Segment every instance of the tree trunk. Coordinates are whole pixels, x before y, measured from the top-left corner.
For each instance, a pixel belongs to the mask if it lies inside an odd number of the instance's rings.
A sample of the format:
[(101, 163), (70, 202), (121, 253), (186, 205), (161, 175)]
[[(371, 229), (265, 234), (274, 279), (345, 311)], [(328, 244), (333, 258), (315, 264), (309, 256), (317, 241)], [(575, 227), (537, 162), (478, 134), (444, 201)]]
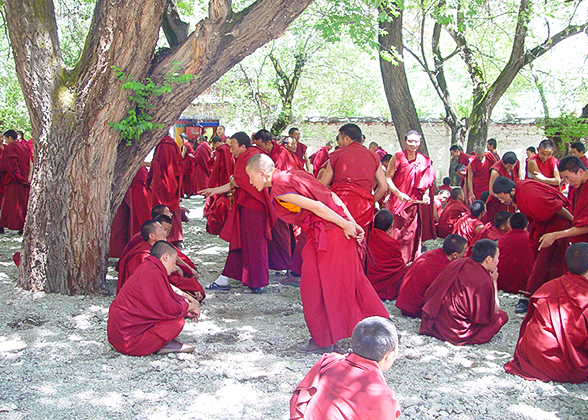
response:
[[(268, 41), (281, 35), (285, 29), (313, 0), (259, 0), (241, 12), (233, 13), (228, 0), (210, 0), (209, 17), (200, 22), (185, 42), (153, 59), (166, 0), (112, 2), (108, 0), (97, 0), (92, 23), (80, 61), (70, 73), (62, 62), (53, 3), (49, 0), (6, 0), (5, 5), (9, 33), (19, 79), (29, 109), (35, 142), (35, 168), (24, 235), (19, 282), (24, 288), (71, 294), (95, 292), (105, 278), (110, 230), (112, 219), (143, 159), (181, 114), (188, 104), (238, 62)], [(112, 67), (116, 66), (139, 82), (149, 77), (159, 84), (178, 62), (181, 68), (179, 74), (189, 73), (196, 77), (188, 84), (170, 94), (151, 99), (153, 107), (150, 111), (154, 123), (166, 125), (164, 129), (145, 133), (129, 147), (108, 124), (120, 121), (130, 107), (128, 91), (123, 91)]]

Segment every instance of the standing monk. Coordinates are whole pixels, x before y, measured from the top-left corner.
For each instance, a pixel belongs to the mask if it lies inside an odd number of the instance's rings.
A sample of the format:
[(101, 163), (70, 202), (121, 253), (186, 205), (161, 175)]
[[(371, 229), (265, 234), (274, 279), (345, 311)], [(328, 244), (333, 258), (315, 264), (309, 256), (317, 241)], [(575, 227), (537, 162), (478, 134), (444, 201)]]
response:
[(251, 182), (257, 190), (264, 191), (271, 187), (271, 208), (282, 220), (301, 227), (307, 236), (306, 244), (302, 252), (301, 294), (304, 316), (312, 338), (308, 343), (298, 350), (305, 352), (328, 352), (338, 340), (351, 336), (354, 326), (363, 319), (370, 316), (390, 317), (364, 273), (359, 260), (356, 238), (363, 239), (364, 233), (360, 226), (356, 223), (340, 198), (325, 187), (310, 174), (300, 171), (282, 171), (276, 170), (272, 160), (266, 155), (255, 155), (248, 161), (247, 170)]
[[(586, 148), (584, 144), (581, 142), (575, 142), (570, 144), (570, 150), (571, 154), (581, 160), (584, 166), (588, 168), (588, 159), (585, 155)], [(561, 174), (561, 169), (560, 171), (560, 176)]]
[(492, 159), (495, 163), (499, 161), (500, 161), (500, 156), (497, 151), (497, 141), (493, 138), (487, 140), (487, 149), (492, 155)]
[(300, 129), (293, 127), (289, 129), (288, 134), (291, 137), (296, 141), (296, 148), (294, 152), (298, 158), (302, 161), (304, 165), (304, 169), (308, 172), (312, 172), (311, 169), (311, 165), (308, 157), (307, 156), (307, 146), (300, 142), (301, 134)]
[(197, 138), (197, 146), (194, 153), (194, 169), (192, 177), (192, 182), (195, 187), (195, 192), (208, 188), (209, 179), (212, 169), (212, 150), (210, 146), (203, 136), (199, 135)]
[(529, 234), (526, 230), (528, 222), (524, 214), (518, 212), (510, 216), (509, 222), (511, 230), (498, 239), (498, 245), (500, 253), (500, 260), (498, 266), (499, 277), (497, 282), (498, 289), (510, 293), (517, 294), (522, 293), (525, 289), (534, 264), (534, 255), (530, 247)]
[[(214, 151), (214, 158), (212, 170), (209, 180), (208, 188), (216, 188), (229, 183), (231, 177), (234, 171), (234, 159), (228, 144), (220, 142), (220, 138), (215, 136), (212, 140)], [(206, 213), (204, 215), (207, 219), (207, 224), (206, 228), (207, 232), (215, 235), (219, 235), (228, 216), (231, 205), (228, 194), (220, 194), (213, 196), (207, 198), (208, 205)]]
[(139, 169), (132, 182), (130, 187), (131, 201), (131, 235), (134, 235), (139, 232), (142, 224), (146, 221), (151, 219), (150, 215), (151, 203), (152, 201), (149, 189), (147, 188), (148, 171), (147, 167), (142, 165)]
[(467, 154), (460, 150), (459, 146), (455, 145), (452, 145), (449, 150), (452, 157), (457, 163), (463, 165), (467, 167), (468, 166), (470, 162), (471, 156)]
[(181, 149), (181, 154), (182, 158), (181, 162), (182, 174), (181, 193), (181, 197), (187, 196), (188, 198), (197, 191), (195, 187), (192, 183), (194, 168), (194, 148), (192, 144), (193, 140), (189, 140), (186, 133), (181, 133), (180, 136), (183, 142)]
[(558, 189), (561, 182), (560, 175), (557, 167), (558, 163), (557, 159), (553, 155), (555, 146), (552, 141), (547, 139), (540, 142), (537, 153), (537, 155), (530, 159), (527, 164), (528, 177), (551, 186)]
[(403, 151), (398, 152), (392, 157), (386, 174), (387, 182), (393, 194), (390, 196), (389, 209), (394, 214), (394, 222), (391, 234), (400, 242), (404, 258), (407, 263), (411, 262), (421, 254), (422, 228), (421, 213), (427, 211), (432, 214), (432, 205), (429, 191), (434, 184), (435, 174), (431, 159), (417, 151), (421, 143), (422, 137), (418, 132), (411, 130), (406, 134), (404, 139), (406, 147)]
[(506, 177), (514, 181), (519, 181), (519, 177), (520, 167), (518, 159), (514, 152), (507, 152), (503, 155), (502, 159), (493, 165), (490, 170), (490, 177), (488, 189), (490, 195), (486, 203), (486, 222), (492, 222), (496, 214), (501, 211), (507, 211), (512, 214), (517, 210), (514, 205), (507, 206), (501, 203), (492, 191), (492, 187), (495, 180), (500, 176)]
[(483, 192), (488, 190), (490, 175), (490, 169), (495, 162), (494, 157), (490, 152), (484, 152), (484, 149), (480, 145), (474, 148), (475, 159), (472, 159), (467, 168), (467, 182), (469, 198), (470, 202), (481, 199), (481, 196)]
[(221, 139), (222, 143), (226, 143), (228, 138), (225, 134), (225, 128), (223, 125), (219, 125), (216, 130), (216, 134), (215, 136), (219, 137)]

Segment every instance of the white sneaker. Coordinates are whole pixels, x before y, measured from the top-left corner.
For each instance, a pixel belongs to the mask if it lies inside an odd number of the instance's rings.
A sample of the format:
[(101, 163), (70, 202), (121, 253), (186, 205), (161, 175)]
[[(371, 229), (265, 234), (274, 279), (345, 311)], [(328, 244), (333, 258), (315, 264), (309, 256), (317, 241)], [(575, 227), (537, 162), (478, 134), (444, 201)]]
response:
[(221, 274), (215, 281), (215, 283), (219, 286), (228, 286), (229, 284), (229, 279), (228, 277)]

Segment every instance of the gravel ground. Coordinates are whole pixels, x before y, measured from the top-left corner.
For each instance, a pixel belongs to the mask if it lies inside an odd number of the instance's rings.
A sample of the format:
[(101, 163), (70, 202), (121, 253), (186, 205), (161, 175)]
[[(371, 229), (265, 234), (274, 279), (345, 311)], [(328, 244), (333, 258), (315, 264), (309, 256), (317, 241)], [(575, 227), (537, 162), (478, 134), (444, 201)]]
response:
[[(0, 237), (0, 370), (2, 377), (0, 392), (0, 419), (169, 419), (287, 419), (289, 398), (293, 389), (320, 356), (298, 354), (295, 348), (309, 338), (304, 322), (298, 289), (280, 285), (277, 281), (282, 274), (272, 272), (267, 295), (243, 294), (241, 284), (234, 283), (231, 291), (211, 292), (204, 303), (200, 323), (189, 321), (178, 339), (197, 345), (195, 354), (136, 357), (124, 356), (113, 350), (107, 341), (106, 322), (111, 296), (72, 297), (23, 291), (15, 286), (16, 269), (11, 256), (19, 247), (21, 238), (9, 233)], [(386, 374), (388, 384), (395, 390), (405, 419), (588, 419), (588, 385), (531, 382), (505, 373), (502, 366), (512, 356), (522, 317), (513, 314), (517, 296), (501, 294), (501, 305), (511, 319), (491, 342), (483, 345), (459, 347), (418, 334), (419, 320), (403, 318), (391, 301), (385, 304), (400, 332), (401, 356)], [(224, 241), (205, 233), (201, 197), (183, 202), (190, 211), (190, 222), (185, 224), (185, 251), (198, 265), (205, 284), (214, 280), (222, 269), (228, 246)], [(116, 272), (111, 271), (106, 283), (110, 291), (116, 288)], [(340, 340), (336, 350), (343, 352), (349, 349), (349, 340)], [(439, 246), (439, 241), (426, 244), (431, 248)]]

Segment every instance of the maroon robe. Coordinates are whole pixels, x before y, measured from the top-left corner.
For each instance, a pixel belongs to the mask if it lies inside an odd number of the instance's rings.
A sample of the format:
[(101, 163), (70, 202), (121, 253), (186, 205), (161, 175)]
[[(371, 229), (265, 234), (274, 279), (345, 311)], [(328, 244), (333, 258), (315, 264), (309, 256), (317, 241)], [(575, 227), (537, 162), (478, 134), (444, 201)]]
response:
[(461, 164), (467, 167), (472, 159), (472, 156), (469, 155), (461, 151), (458, 159), (456, 160), (458, 164)]
[(490, 170), (495, 162), (494, 158), (492, 154), (488, 152), (486, 152), (482, 163), (479, 159), (475, 158), (471, 161), (470, 166), (472, 170), (472, 186), (473, 190), (472, 192), (475, 198), (476, 199), (480, 199), (481, 195), (484, 191), (488, 191), (490, 175)]
[(323, 166), (329, 159), (329, 151), (326, 146), (323, 146), (309, 158), (313, 166), (313, 173), (316, 178), (320, 170)]
[(120, 258), (125, 247), (132, 235), (131, 230), (131, 210), (132, 202), (130, 188), (126, 194), (116, 213), (111, 226), (109, 249), (109, 258)]
[(588, 382), (588, 348), (587, 344), (588, 330), (588, 281), (584, 276), (568, 273), (561, 277), (550, 281), (541, 287), (531, 298), (528, 312), (522, 324), (513, 360), (505, 364), (506, 372), (521, 376), (526, 379), (533, 380), (580, 383)]
[[(486, 212), (484, 220), (487, 222), (493, 223), (495, 215), (501, 211), (507, 211), (512, 214), (516, 213), (516, 208), (513, 204), (508, 206), (500, 202), (497, 198), (490, 194), (486, 202)], [(491, 167), (490, 174), (494, 171), (498, 172), (499, 176), (505, 177), (515, 182), (519, 180), (520, 165), (518, 160), (514, 167), (511, 175), (508, 171), (501, 160)]]
[[(568, 198), (572, 205), (573, 222), (572, 227), (583, 227), (588, 225), (588, 187), (585, 183), (576, 188), (570, 186)], [(568, 238), (570, 242), (574, 243), (583, 242), (588, 242), (588, 233), (581, 235)]]
[(454, 225), (453, 234), (457, 234), (465, 238), (468, 242), (468, 246), (472, 246), (477, 233), (476, 230), (478, 226), (483, 226), (484, 224), (480, 220), (476, 218), (472, 218), (469, 213), (462, 214), (456, 221)]
[(7, 228), (13, 230), (22, 231), (24, 227), (27, 211), (30, 187), (28, 176), (30, 169), (32, 156), (28, 147), (20, 141), (14, 141), (4, 146), (3, 152), (0, 156), (0, 175), (2, 176), (4, 188), (4, 196), (1, 204), (0, 213), (0, 228)]
[(400, 288), (396, 305), (401, 310), (403, 315), (421, 318), (422, 308), (425, 302), (425, 293), (438, 275), (449, 265), (450, 261), (443, 252), (442, 248), (437, 248), (423, 254), (418, 258), (408, 267)]
[(192, 183), (195, 187), (195, 191), (197, 192), (207, 188), (209, 184), (209, 180), (212, 170), (212, 150), (207, 141), (201, 141), (196, 148), (194, 154), (194, 170), (192, 174)]
[(159, 259), (149, 255), (146, 260), (127, 281), (110, 306), (107, 327), (108, 340), (116, 350), (124, 354), (136, 356), (147, 355), (159, 350), (164, 344), (177, 337), (183, 328), (189, 305), (186, 300), (174, 292), (169, 283), (166, 269)]
[(588, 158), (584, 155), (579, 158), (586, 168), (588, 168)]
[[(431, 203), (427, 206), (400, 201), (396, 196), (392, 194), (389, 201), (389, 209), (394, 216), (394, 220), (391, 235), (400, 242), (404, 259), (408, 263), (417, 259), (421, 252), (422, 231), (421, 210), (430, 209)], [(405, 150), (396, 153), (396, 163), (395, 172), (392, 180), (398, 189), (415, 200), (421, 200), (434, 184), (435, 174), (432, 164), (432, 160), (426, 156), (417, 152), (415, 160), (409, 161)]]
[(464, 214), (469, 213), (469, 208), (462, 202), (450, 198), (447, 203), (440, 216), (439, 221), (437, 227), (437, 233), (439, 237), (444, 238), (453, 232), (454, 227), (457, 220)]
[[(558, 164), (558, 160), (553, 156), (552, 156), (544, 162), (540, 158), (537, 154), (531, 159), (535, 160), (540, 172), (547, 178), (554, 178), (555, 169)], [(549, 185), (552, 187), (557, 189), (560, 187), (553, 185)]]
[(138, 244), (126, 253), (119, 261), (119, 272), (117, 284), (117, 293), (120, 291), (126, 281), (137, 269), (149, 255), (151, 248), (151, 244), (145, 240), (141, 240)]
[(492, 338), (508, 320), (507, 314), (501, 310), (496, 311), (496, 293), (494, 283), (490, 275), (482, 265), (469, 258), (452, 261), (434, 281), (425, 294), (425, 303), (422, 310), (422, 320), (419, 333), (432, 336), (455, 345), (478, 344), (489, 342)]
[(131, 199), (131, 227), (130, 232), (132, 236), (141, 230), (140, 229), (143, 223), (151, 219), (150, 211), (151, 207), (150, 204), (152, 200), (151, 197), (150, 192), (147, 186), (148, 172), (147, 167), (141, 166), (133, 180), (130, 187)]
[(306, 235), (306, 243), (302, 253), (301, 283), (300, 288), (304, 317), (312, 337), (318, 346), (323, 347), (331, 345), (344, 338), (350, 337), (356, 324), (366, 317), (375, 316), (390, 317), (363, 271), (359, 258), (357, 240), (346, 238), (341, 228), (319, 217), (312, 212), (280, 201), (279, 196), (286, 194), (296, 194), (321, 202), (345, 219), (344, 210), (334, 203), (331, 192), (312, 175), (303, 171), (284, 171), (275, 170), (272, 176), (271, 198), (273, 210), (278, 217), (286, 222), (300, 226)]
[(184, 142), (184, 147), (186, 147), (186, 154), (181, 161), (182, 175), (181, 192), (181, 196), (188, 195), (190, 196), (195, 194), (197, 190), (193, 184), (193, 176), (195, 163), (194, 158), (194, 149), (192, 145), (189, 141)]
[(529, 240), (529, 235), (527, 231), (519, 229), (513, 229), (500, 237), (498, 240), (499, 256), (498, 271), (499, 275), (498, 280), (498, 289), (513, 294), (521, 293), (525, 290), (528, 279), (534, 264), (535, 259), (530, 247)]
[(451, 192), (452, 191), (452, 187), (451, 186), (442, 184), (443, 185), (439, 186), (438, 190), (440, 191), (442, 190), (446, 190)]
[[(207, 210), (204, 215), (207, 220), (206, 228), (207, 232), (215, 235), (219, 235), (228, 217), (230, 211), (231, 203), (226, 194), (218, 194), (207, 199)], [(230, 177), (234, 171), (234, 159), (230, 151), (230, 145), (223, 144), (214, 151), (214, 158), (212, 171), (209, 180), (208, 188), (215, 188), (226, 184), (230, 181)]]
[(297, 420), (386, 420), (395, 419), (400, 416), (400, 407), (393, 392), (387, 385), (383, 374), (377, 362), (369, 360), (355, 354), (344, 354), (331, 353), (324, 354), (308, 373), (296, 388), (290, 401), (290, 420)]
[(381, 300), (392, 300), (397, 298), (399, 289), (406, 271), (406, 266), (400, 250), (400, 245), (397, 240), (391, 237), (387, 232), (374, 228), (369, 235), (368, 244), (369, 250), (367, 260), (367, 276)]
[(298, 141), (296, 150), (294, 153), (303, 164), (303, 168), (306, 164), (306, 161), (304, 157), (306, 153), (307, 149), (306, 145)]

